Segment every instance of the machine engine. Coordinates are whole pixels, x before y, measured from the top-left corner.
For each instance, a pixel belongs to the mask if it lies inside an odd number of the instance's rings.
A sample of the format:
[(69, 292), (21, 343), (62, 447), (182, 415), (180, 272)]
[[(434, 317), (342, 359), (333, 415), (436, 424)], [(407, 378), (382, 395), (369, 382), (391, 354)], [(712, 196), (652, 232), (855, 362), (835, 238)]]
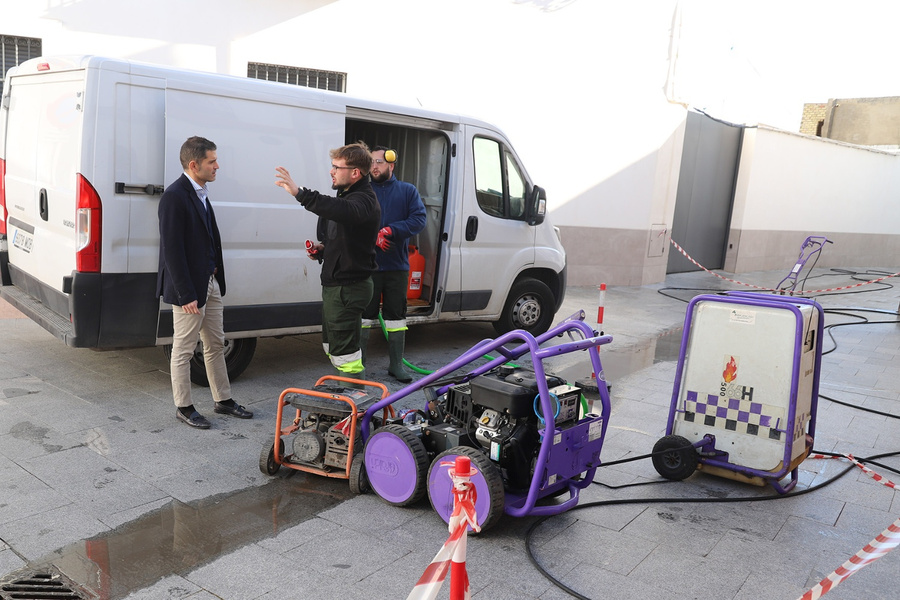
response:
[[(536, 376), (534, 372), (503, 366), (493, 371), (476, 377), (467, 382), (451, 386), (446, 394), (429, 402), (427, 421), (412, 425), (407, 418), (407, 426), (421, 432), (421, 438), (428, 453), (434, 455), (456, 446), (467, 446), (483, 450), (500, 468), (505, 485), (510, 490), (526, 490), (532, 479), (534, 461), (540, 446), (544, 417), (541, 413)], [(547, 375), (546, 382), (558, 411), (554, 418), (557, 429), (564, 429), (578, 422), (581, 389), (556, 376)]]
[[(329, 468), (346, 469), (352, 431), (350, 405), (344, 401), (295, 393), (290, 393), (287, 398), (290, 404), (301, 411), (301, 415), (297, 430), (293, 438), (291, 462), (327, 470)], [(363, 390), (323, 385), (315, 387), (315, 391), (328, 392), (351, 398), (360, 411), (380, 399), (378, 395)], [(353, 448), (354, 455), (362, 451), (362, 443)], [(376, 427), (380, 425), (380, 419), (373, 419), (373, 423)], [(355, 434), (359, 436), (359, 423)]]

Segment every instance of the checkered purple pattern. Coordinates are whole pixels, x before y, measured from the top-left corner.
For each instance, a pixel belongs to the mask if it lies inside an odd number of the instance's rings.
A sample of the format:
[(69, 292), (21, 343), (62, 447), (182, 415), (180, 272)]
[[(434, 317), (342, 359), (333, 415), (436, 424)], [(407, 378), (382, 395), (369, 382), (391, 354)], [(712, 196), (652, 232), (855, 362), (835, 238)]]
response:
[(688, 390), (685, 402), (684, 413), (684, 420), (688, 422), (700, 422), (708, 426), (778, 440), (782, 439), (782, 434), (786, 432), (785, 428), (784, 409), (746, 400), (727, 398), (711, 394), (704, 395), (705, 401), (700, 400), (701, 396), (698, 392)]

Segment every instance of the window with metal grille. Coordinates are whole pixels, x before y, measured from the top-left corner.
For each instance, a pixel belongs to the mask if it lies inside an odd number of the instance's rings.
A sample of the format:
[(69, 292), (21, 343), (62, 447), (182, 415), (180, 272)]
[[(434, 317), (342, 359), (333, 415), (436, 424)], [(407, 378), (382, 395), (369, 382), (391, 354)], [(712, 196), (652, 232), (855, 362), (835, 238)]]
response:
[(1, 89), (6, 76), (9, 69), (22, 63), (27, 60), (40, 56), (42, 52), (42, 43), (41, 39), (23, 37), (19, 36), (4, 35), (0, 34), (0, 87)]
[(274, 81), (314, 88), (342, 92), (346, 92), (346, 73), (320, 70), (251, 62), (248, 66), (248, 77), (270, 81)]

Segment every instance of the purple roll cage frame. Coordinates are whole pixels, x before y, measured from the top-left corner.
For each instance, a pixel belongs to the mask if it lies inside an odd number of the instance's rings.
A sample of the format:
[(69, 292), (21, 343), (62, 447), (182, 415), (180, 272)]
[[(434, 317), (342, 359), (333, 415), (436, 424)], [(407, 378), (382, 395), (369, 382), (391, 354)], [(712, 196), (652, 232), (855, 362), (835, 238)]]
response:
[[(537, 384), (542, 415), (552, 415), (555, 411), (548, 387), (542, 360), (581, 350), (588, 351), (600, 398), (600, 414), (586, 414), (574, 427), (564, 430), (557, 429), (552, 419), (548, 419), (541, 433), (543, 440), (551, 440), (555, 443), (541, 443), (534, 469), (535, 473), (526, 494), (506, 493), (504, 512), (512, 516), (538, 516), (559, 514), (577, 505), (580, 490), (590, 485), (600, 461), (599, 455), (605, 436), (611, 411), (610, 397), (604, 378), (598, 347), (612, 342), (612, 335), (598, 335), (584, 320), (584, 310), (575, 313), (536, 338), (524, 330), (511, 331), (495, 339), (486, 339), (478, 342), (452, 362), (379, 401), (368, 408), (361, 419), (361, 433), (364, 444), (369, 438), (372, 418), (387, 406), (424, 388), (490, 353), (497, 352), (500, 356), (474, 369), (452, 384), (443, 385), (435, 390), (438, 397), (446, 393), (451, 385), (468, 381), (508, 362), (530, 353)], [(577, 469), (583, 469), (559, 480), (541, 490), (542, 474), (549, 466), (564, 474), (563, 460), (553, 459), (551, 449), (560, 438), (576, 452)], [(570, 439), (572, 430), (594, 428), (599, 420), (601, 429), (600, 436), (586, 443)], [(536, 506), (538, 500), (566, 487), (570, 497), (557, 505)], [(542, 343), (567, 333), (571, 341), (541, 348)], [(507, 348), (506, 344), (518, 341), (523, 343), (513, 348)], [(568, 463), (574, 462), (569, 454)], [(576, 479), (582, 472), (584, 477)], [(576, 339), (578, 333), (582, 339)]]

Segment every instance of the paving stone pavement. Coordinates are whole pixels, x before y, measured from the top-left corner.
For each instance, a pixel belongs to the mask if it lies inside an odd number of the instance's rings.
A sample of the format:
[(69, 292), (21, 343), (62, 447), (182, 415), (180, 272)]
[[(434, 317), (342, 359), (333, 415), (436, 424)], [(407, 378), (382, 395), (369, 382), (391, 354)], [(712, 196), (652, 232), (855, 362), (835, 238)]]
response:
[[(257, 414), (248, 422), (213, 414), (208, 391), (195, 386), (195, 405), (213, 421), (213, 429), (199, 433), (174, 420), (166, 359), (158, 348), (101, 352), (69, 348), (0, 300), (0, 582), (36, 570), (58, 572), (97, 597), (114, 599), (405, 598), (447, 536), (446, 526), (425, 500), (407, 509), (390, 506), (372, 494), (352, 496), (346, 482), (292, 472), (266, 477), (256, 467), (260, 450), (274, 432), (276, 398), (285, 387), (309, 385), (329, 368), (316, 335), (261, 340), (253, 363), (234, 384), (235, 398)], [(494, 530), (469, 538), (467, 564), (473, 600), (570, 598), (530, 563), (524, 538), (530, 530), (533, 556), (548, 573), (584, 597), (627, 599), (795, 599), (858, 551), (900, 516), (900, 495), (842, 460), (806, 460), (799, 466), (798, 492), (842, 476), (816, 491), (768, 500), (774, 491), (698, 472), (682, 482), (662, 483), (648, 458), (601, 468), (576, 509), (543, 521), (505, 516)], [(833, 328), (825, 338), (820, 393), (850, 406), (821, 399), (816, 424), (815, 449), (864, 457), (900, 451), (900, 325), (895, 324), (900, 297), (891, 280), (817, 297), (826, 310), (859, 306), (879, 312), (826, 313), (826, 324), (886, 321)], [(662, 285), (608, 288), (602, 329), (615, 339), (600, 352), (612, 391), (612, 414), (601, 457), (607, 463), (648, 453), (665, 432), (686, 303), (695, 294), (738, 286), (702, 272), (670, 275)], [(436, 369), (493, 332), (487, 323), (459, 323), (412, 327), (407, 344), (407, 357), (423, 369)], [(893, 551), (827, 593), (829, 599), (895, 598), (900, 551)], [(849, 286), (897, 269), (849, 269), (843, 272), (819, 269), (802, 286), (809, 290)], [(598, 292), (591, 288), (570, 288), (557, 319), (584, 309), (589, 323), (596, 318)], [(581, 377), (589, 367), (582, 356), (566, 355), (548, 369)], [(386, 347), (370, 345), (370, 377), (385, 376)], [(756, 272), (735, 278), (764, 287), (776, 286), (783, 272)], [(884, 457), (880, 463), (900, 469), (900, 458)], [(888, 479), (898, 480), (896, 473), (871, 465)], [(419, 396), (401, 401), (403, 407), (421, 404)], [(749, 497), (741, 502), (709, 502)], [(384, 379), (393, 392), (401, 387)]]

